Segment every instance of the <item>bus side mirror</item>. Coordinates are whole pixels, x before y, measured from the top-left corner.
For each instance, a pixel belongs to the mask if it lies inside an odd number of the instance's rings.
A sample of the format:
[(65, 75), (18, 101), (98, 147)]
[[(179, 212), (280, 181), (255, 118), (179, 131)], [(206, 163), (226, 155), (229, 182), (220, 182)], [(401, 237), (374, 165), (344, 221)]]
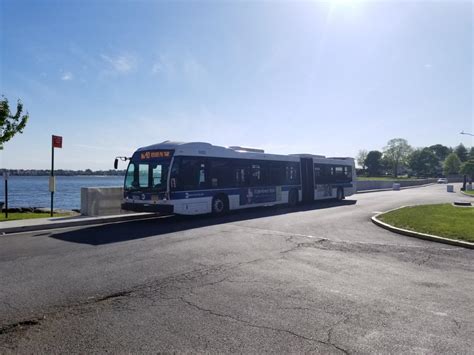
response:
[(118, 158), (115, 158), (114, 163), (114, 169), (116, 170), (118, 167)]

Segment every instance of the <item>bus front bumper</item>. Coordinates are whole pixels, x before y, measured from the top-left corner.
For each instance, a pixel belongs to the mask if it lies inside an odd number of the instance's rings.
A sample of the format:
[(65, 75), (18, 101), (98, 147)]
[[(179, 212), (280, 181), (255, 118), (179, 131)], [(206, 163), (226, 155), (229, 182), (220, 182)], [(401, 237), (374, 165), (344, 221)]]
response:
[(153, 204), (128, 203), (126, 202), (121, 204), (121, 208), (124, 210), (138, 212), (150, 212), (154, 213), (173, 214), (174, 210), (173, 205)]

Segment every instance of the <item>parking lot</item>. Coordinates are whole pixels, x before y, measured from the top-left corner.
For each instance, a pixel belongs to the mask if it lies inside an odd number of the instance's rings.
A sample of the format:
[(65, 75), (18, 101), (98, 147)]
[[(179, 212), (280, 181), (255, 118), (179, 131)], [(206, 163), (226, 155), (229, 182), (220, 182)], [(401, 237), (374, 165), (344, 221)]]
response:
[(291, 209), (287, 207), (247, 210), (221, 217), (170, 217), (141, 221), (0, 236), (0, 352), (109, 352), (178, 351), (218, 352), (445, 353), (472, 353), (474, 348), (474, 255), (472, 250), (397, 235), (376, 226), (369, 220), (374, 213), (409, 204), (448, 202), (462, 198), (459, 194), (447, 194), (445, 184), (425, 187), (354, 195), (343, 202), (320, 202)]

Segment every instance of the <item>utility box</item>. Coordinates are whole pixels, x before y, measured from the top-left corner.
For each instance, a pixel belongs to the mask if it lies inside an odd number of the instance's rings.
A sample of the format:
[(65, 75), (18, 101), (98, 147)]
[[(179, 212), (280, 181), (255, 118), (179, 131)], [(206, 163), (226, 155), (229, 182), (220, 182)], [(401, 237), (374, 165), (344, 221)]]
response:
[(447, 192), (454, 192), (454, 185), (447, 185)]
[(392, 189), (396, 191), (399, 191), (401, 186), (400, 183), (393, 183)]

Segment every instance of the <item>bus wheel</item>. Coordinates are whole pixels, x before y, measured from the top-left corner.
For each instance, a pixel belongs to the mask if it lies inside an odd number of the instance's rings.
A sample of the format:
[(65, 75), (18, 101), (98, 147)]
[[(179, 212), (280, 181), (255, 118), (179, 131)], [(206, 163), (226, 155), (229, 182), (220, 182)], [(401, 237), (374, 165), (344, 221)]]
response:
[(337, 191), (336, 199), (339, 201), (342, 201), (344, 198), (344, 193), (342, 188), (338, 188)]
[(212, 213), (215, 215), (220, 215), (225, 214), (228, 210), (228, 200), (226, 196), (224, 195), (217, 195), (213, 198), (212, 203)]
[(293, 207), (297, 205), (298, 201), (298, 193), (296, 189), (293, 189), (289, 191), (288, 201), (288, 205), (291, 207)]

